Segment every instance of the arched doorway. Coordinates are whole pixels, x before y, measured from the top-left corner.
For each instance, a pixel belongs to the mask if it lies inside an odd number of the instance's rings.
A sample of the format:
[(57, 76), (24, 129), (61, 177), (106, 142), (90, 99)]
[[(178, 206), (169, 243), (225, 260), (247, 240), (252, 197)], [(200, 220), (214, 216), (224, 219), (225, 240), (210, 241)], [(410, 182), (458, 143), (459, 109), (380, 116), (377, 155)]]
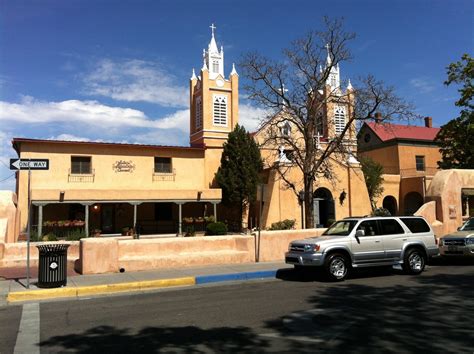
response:
[(313, 213), (314, 223), (315, 227), (328, 227), (330, 223), (335, 220), (335, 206), (333, 197), (330, 191), (326, 188), (321, 187), (316, 190), (313, 195)]
[(397, 206), (397, 202), (396, 198), (390, 195), (384, 198), (383, 201), (382, 207), (386, 209), (390, 212), (391, 215), (397, 215), (397, 211), (398, 207)]
[(413, 215), (423, 204), (423, 197), (417, 192), (409, 192), (411, 193), (406, 194), (404, 198), (404, 214), (407, 215)]

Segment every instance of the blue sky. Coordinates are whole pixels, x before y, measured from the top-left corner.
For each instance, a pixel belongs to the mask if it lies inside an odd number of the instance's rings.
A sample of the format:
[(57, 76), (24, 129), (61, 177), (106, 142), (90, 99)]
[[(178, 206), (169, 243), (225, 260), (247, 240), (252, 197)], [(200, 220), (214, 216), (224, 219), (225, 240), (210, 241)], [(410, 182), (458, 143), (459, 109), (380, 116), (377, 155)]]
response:
[[(355, 59), (341, 66), (342, 77), (347, 79), (370, 73), (396, 87), (398, 95), (413, 102), (419, 115), (433, 117), (434, 125), (438, 127), (457, 115), (459, 110), (453, 105), (458, 95), (455, 87), (445, 88), (446, 66), (473, 50), (473, 2), (464, 0), (442, 1), (395, 0), (389, 1), (277, 1), (204, 1), (100, 0), (14, 1), (0, 0), (0, 189), (14, 189), (14, 179), (7, 166), (9, 158), (17, 157), (11, 146), (12, 137), (76, 140), (91, 140), (170, 145), (188, 145), (188, 84), (193, 66), (197, 71), (202, 65), (202, 52), (210, 40), (210, 23), (216, 24), (216, 40), (225, 50), (225, 74), (229, 74), (233, 62), (238, 62), (244, 52), (255, 51), (277, 59), (283, 48), (310, 29), (322, 29), (322, 16), (344, 17), (346, 29), (358, 35), (350, 46)], [(241, 97), (240, 118), (249, 131), (255, 128), (263, 111)]]

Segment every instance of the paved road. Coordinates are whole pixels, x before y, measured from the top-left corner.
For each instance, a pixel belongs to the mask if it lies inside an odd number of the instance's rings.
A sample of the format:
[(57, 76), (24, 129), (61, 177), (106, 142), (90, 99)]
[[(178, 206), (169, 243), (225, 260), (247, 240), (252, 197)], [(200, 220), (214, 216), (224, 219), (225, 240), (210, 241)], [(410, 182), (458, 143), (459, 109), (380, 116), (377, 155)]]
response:
[(327, 283), (312, 274), (301, 274), (291, 270), (282, 271), (277, 280), (215, 285), (134, 295), (126, 295), (82, 300), (53, 302), (0, 308), (0, 352), (40, 352), (37, 342), (41, 343), (41, 352), (101, 353), (168, 352), (178, 353), (237, 352), (257, 353), (264, 352), (313, 353), (317, 352), (378, 353), (424, 352), (431, 353), (473, 353), (474, 335), (474, 265), (431, 266), (420, 276), (409, 276), (388, 270), (361, 272), (343, 283)]

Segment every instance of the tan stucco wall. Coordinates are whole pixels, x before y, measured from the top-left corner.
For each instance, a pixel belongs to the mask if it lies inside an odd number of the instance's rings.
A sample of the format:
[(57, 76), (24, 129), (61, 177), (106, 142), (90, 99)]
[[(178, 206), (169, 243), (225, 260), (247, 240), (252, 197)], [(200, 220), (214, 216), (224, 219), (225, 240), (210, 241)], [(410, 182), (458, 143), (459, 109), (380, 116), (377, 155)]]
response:
[[(262, 231), (260, 237), (260, 250), (259, 259), (261, 262), (280, 261), (284, 262), (284, 255), (288, 248), (289, 243), (295, 240), (319, 236), (326, 230), (324, 229), (305, 229), (303, 230), (292, 230), (270, 231)], [(258, 237), (256, 233), (254, 237)]]
[[(209, 171), (219, 163), (221, 150), (217, 150), (206, 157), (204, 149), (187, 149), (135, 146), (62, 143), (28, 142), (21, 142), (21, 158), (48, 158), (50, 162), (50, 168), (46, 171), (32, 171), (31, 176), (32, 202), (51, 201), (58, 202), (60, 197), (60, 191), (64, 191), (64, 202), (73, 201), (93, 201), (188, 200), (198, 200), (198, 190), (202, 192), (200, 198), (219, 201), (221, 197), (221, 189), (210, 189), (209, 185), (215, 171)], [(69, 170), (71, 166), (71, 156), (91, 156), (92, 166), (94, 173), (93, 179), (82, 182), (75, 182), (69, 179)], [(28, 172), (23, 170), (19, 173), (18, 208), (22, 216), (20, 226), (22, 230), (26, 228), (28, 214), (27, 201), (27, 194)], [(154, 156), (172, 158), (172, 167), (175, 173), (174, 177), (159, 180), (153, 179), (154, 163)], [(135, 167), (132, 172), (116, 172), (113, 168), (114, 163), (121, 160), (132, 162)]]
[(16, 206), (17, 200), (16, 194), (10, 191), (0, 191), (0, 242), (8, 243), (15, 242), (19, 233), (20, 225), (20, 216)]
[[(68, 252), (68, 262), (70, 266), (76, 265), (76, 269), (83, 274), (98, 274), (112, 272), (119, 272), (121, 267), (126, 271), (132, 271), (152, 269), (217, 264), (248, 263), (256, 262), (256, 255), (257, 233), (250, 236), (237, 235), (194, 237), (164, 238), (143, 238), (136, 240), (125, 237), (103, 237), (82, 239), (78, 241), (64, 242), (70, 245)], [(262, 231), (260, 237), (260, 251), (259, 256), (260, 262), (277, 261), (284, 262), (284, 254), (287, 250), (290, 242), (299, 239), (319, 236), (325, 229), (307, 229), (305, 230)], [(21, 266), (26, 265), (27, 244), (23, 242), (10, 244), (0, 243), (0, 267)], [(38, 250), (36, 246), (45, 243), (30, 243), (31, 266), (38, 266)]]
[[(436, 220), (437, 236), (441, 236), (454, 231), (462, 224), (462, 213), (461, 196), (463, 188), (467, 188), (474, 189), (474, 170), (463, 170), (451, 169), (437, 172), (430, 184), (426, 194), (426, 201), (425, 205), (417, 211), (416, 215), (422, 215), (430, 221)], [(432, 207), (434, 201), (436, 208)], [(427, 205), (429, 202), (429, 208)]]
[(398, 153), (399, 159), (400, 169), (411, 169), (416, 170), (416, 156), (425, 156), (425, 166), (427, 170), (434, 169), (438, 168), (437, 162), (441, 160), (441, 155), (439, 151), (439, 147), (426, 145), (427, 146), (409, 145), (398, 145)]
[(401, 210), (400, 209), (400, 202), (399, 198), (400, 190), (400, 183), (401, 179), (399, 175), (385, 174), (383, 176), (383, 181), (382, 185), (384, 190), (382, 194), (376, 201), (377, 207), (382, 207), (384, 198), (389, 196), (394, 197), (397, 203), (397, 211)]
[[(19, 267), (26, 266), (27, 250), (27, 242), (18, 242), (16, 243), (8, 243), (6, 244), (0, 243), (0, 249), (3, 249), (3, 257), (2, 257), (2, 252), (0, 252), (0, 267)], [(72, 265), (79, 257), (79, 241), (65, 241), (60, 243), (62, 243), (70, 245), (68, 249), (68, 262)], [(47, 243), (41, 242), (30, 242), (30, 265), (36, 267), (38, 263), (39, 252), (36, 246)]]
[[(314, 191), (322, 187), (327, 188), (331, 193), (334, 200), (335, 212), (335, 218), (340, 219), (349, 216), (362, 216), (370, 214), (371, 208), (366, 186), (362, 171), (358, 165), (351, 165), (348, 169), (348, 166), (337, 162), (333, 160), (334, 173), (336, 177), (332, 180), (322, 178), (317, 180), (314, 185)], [(262, 218), (263, 223), (266, 228), (270, 227), (272, 223), (288, 219), (292, 219), (296, 220), (295, 228), (301, 228), (301, 206), (293, 190), (288, 188), (283, 180), (279, 178), (277, 172), (271, 170), (268, 182), (265, 186), (264, 195), (264, 208)], [(294, 182), (297, 190), (303, 190), (302, 180), (303, 180), (301, 171), (296, 167), (290, 169), (287, 175), (290, 181)], [(264, 159), (275, 152), (267, 150), (263, 150)], [(346, 194), (346, 198), (341, 204), (339, 198), (343, 190)]]

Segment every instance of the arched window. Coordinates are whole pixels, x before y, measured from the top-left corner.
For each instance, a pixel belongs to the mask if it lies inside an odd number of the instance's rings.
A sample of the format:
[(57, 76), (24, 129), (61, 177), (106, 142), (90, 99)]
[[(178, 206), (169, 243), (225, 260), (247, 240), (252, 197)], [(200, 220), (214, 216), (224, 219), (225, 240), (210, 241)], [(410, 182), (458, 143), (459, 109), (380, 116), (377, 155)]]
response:
[(215, 94), (214, 96), (213, 94), (213, 123), (214, 125), (223, 126), (227, 126), (227, 96), (225, 95), (219, 95)]
[(341, 106), (336, 106), (335, 109), (334, 115), (334, 119), (335, 133), (339, 135), (340, 134), (342, 133), (345, 127), (346, 123), (345, 111), (345, 107)]
[(324, 126), (323, 113), (324, 112), (320, 111), (317, 113), (316, 124), (316, 131), (321, 137), (324, 136)]
[(291, 124), (290, 126), (289, 122), (285, 122), (283, 126), (281, 127), (280, 131), (282, 136), (287, 137), (289, 137), (291, 134)]

